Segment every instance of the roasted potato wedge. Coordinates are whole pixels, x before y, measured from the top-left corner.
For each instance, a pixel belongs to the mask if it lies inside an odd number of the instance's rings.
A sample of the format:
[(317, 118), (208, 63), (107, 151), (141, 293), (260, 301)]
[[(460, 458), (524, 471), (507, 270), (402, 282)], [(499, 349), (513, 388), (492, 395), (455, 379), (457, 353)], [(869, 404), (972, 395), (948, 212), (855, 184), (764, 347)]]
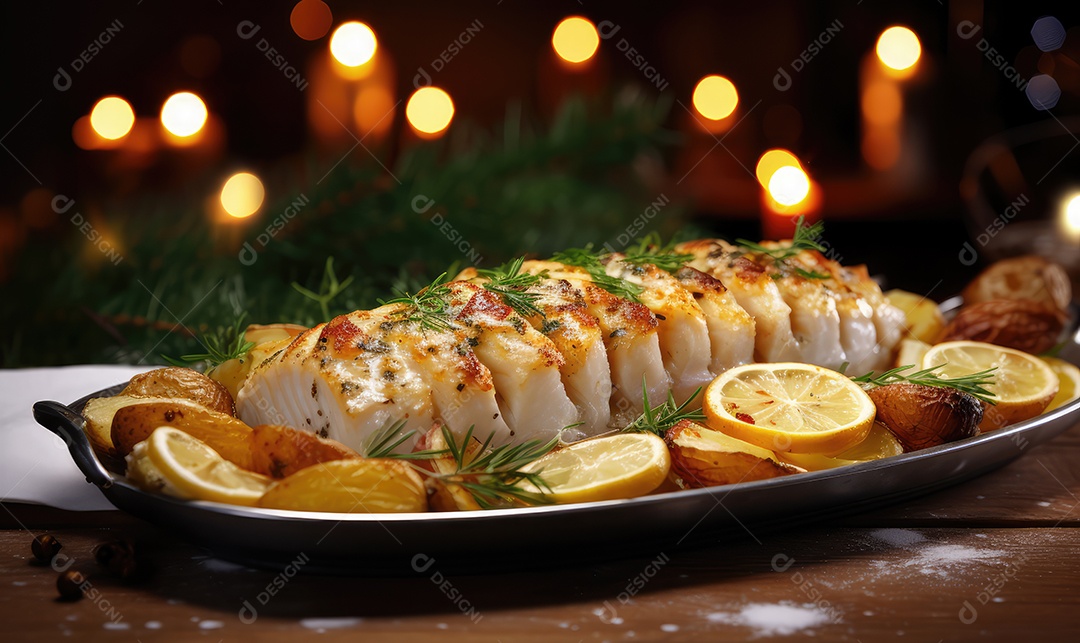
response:
[(111, 438), (119, 455), (126, 455), (134, 449), (135, 445), (147, 439), (154, 430), (162, 426), (172, 426), (204, 442), (225, 459), (245, 469), (253, 470), (253, 459), (250, 445), (252, 429), (240, 420), (229, 415), (208, 409), (189, 400), (175, 399), (164, 401), (139, 401), (117, 410), (112, 421)]
[(936, 302), (921, 295), (901, 290), (892, 290), (885, 293), (889, 303), (904, 312), (906, 329), (909, 336), (923, 342), (934, 343), (946, 324), (943, 316)]
[[(86, 422), (85, 432), (92, 445), (97, 450), (101, 453), (112, 455), (117, 453), (111, 434), (113, 420), (117, 411), (123, 408), (134, 404), (155, 403), (168, 403), (174, 401), (170, 398), (136, 397), (124, 395), (120, 395), (112, 397), (90, 399), (84, 408), (82, 414)], [(131, 450), (129, 448), (121, 457)]]
[(952, 388), (926, 386), (908, 383), (897, 383), (872, 389), (868, 393), (877, 408), (877, 420), (891, 431), (907, 452), (939, 445), (973, 436), (979, 433), (979, 425), (983, 418), (983, 407), (975, 397)]
[[(436, 422), (427, 432), (418, 438), (413, 452), (432, 450), (439, 451), (447, 450), (448, 446), (444, 436), (442, 424)], [(451, 475), (457, 471), (458, 467), (452, 456), (448, 453), (441, 456), (417, 462), (418, 466), (438, 474)], [(477, 456), (483, 444), (474, 436), (465, 450), (465, 458), (466, 464)]]
[(235, 409), (233, 397), (225, 387), (203, 374), (188, 368), (170, 367), (149, 371), (132, 377), (128, 385), (120, 394), (133, 397), (171, 398), (189, 400), (215, 411), (235, 416)]
[(1065, 326), (1067, 316), (1062, 311), (1040, 301), (1020, 299), (996, 299), (964, 306), (943, 331), (940, 342), (959, 340), (980, 341), (1036, 354), (1049, 350), (1055, 345)]
[(897, 350), (894, 366), (897, 367), (921, 364), (923, 357), (932, 345), (917, 339), (909, 337), (901, 340)]
[(1006, 259), (996, 262), (979, 274), (962, 292), (965, 306), (991, 300), (1004, 299), (1010, 300), (1025, 299), (1039, 302), (1061, 311), (1067, 311), (1072, 296), (1070, 279), (1062, 266), (1036, 255), (1028, 255)]
[(469, 492), (459, 484), (444, 482), (437, 478), (430, 477), (424, 480), (428, 496), (428, 503), (431, 510), (436, 512), (479, 510), (480, 506)]
[(322, 438), (312, 433), (282, 426), (268, 425), (260, 425), (251, 429), (248, 446), (251, 459), (251, 470), (275, 478), (284, 478), (300, 470), (319, 463), (361, 457), (355, 451), (335, 441)]
[(296, 336), (308, 329), (299, 325), (291, 324), (253, 325), (248, 326), (244, 334), (245, 341), (255, 344), (243, 357), (227, 361), (208, 371), (207, 375), (224, 386), (230, 393), (235, 398), (250, 374), (256, 367), (282, 349), (286, 348)]
[(389, 513), (420, 512), (428, 510), (427, 494), (423, 478), (407, 464), (398, 460), (374, 458), (360, 458), (320, 463), (306, 468), (272, 484), (259, 501), (258, 506), (276, 509), (349, 513)]
[(696, 488), (767, 479), (805, 471), (800, 468), (777, 461), (775, 454), (767, 450), (690, 421), (685, 420), (678, 423), (667, 432), (666, 441), (671, 453), (671, 475), (680, 488)]

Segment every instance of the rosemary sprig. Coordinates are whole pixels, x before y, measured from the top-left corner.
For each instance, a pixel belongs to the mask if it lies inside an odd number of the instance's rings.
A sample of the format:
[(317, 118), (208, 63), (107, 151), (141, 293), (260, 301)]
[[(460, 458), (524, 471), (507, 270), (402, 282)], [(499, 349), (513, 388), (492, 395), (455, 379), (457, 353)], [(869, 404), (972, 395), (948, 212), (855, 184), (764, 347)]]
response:
[(636, 303), (640, 303), (638, 297), (644, 290), (641, 286), (620, 278), (611, 276), (606, 273), (602, 259), (606, 253), (598, 253), (593, 250), (592, 243), (583, 248), (573, 248), (557, 253), (552, 257), (553, 261), (580, 267), (586, 270), (595, 284), (612, 294), (627, 299)]
[[(735, 243), (747, 252), (754, 252), (771, 258), (776, 268), (782, 271), (790, 271), (802, 277), (809, 279), (830, 279), (830, 275), (791, 266), (786, 261), (805, 250), (815, 250), (826, 253), (826, 249), (819, 241), (824, 231), (824, 223), (820, 221), (809, 226), (805, 225), (804, 217), (800, 216), (797, 221), (796, 226), (791, 242), (776, 248), (769, 248), (757, 243), (744, 239), (737, 239)], [(773, 278), (778, 278), (783, 275), (778, 275)]]
[(241, 314), (231, 327), (219, 328), (217, 332), (203, 335), (199, 340), (202, 346), (206, 349), (206, 353), (201, 353), (181, 355), (179, 359), (175, 359), (168, 356), (162, 355), (163, 359), (175, 366), (188, 367), (198, 363), (206, 363), (208, 368), (213, 368), (227, 361), (243, 357), (255, 344), (244, 339), (243, 322), (245, 315)]
[(624, 433), (639, 432), (648, 432), (653, 433), (663, 438), (670, 429), (683, 420), (700, 421), (705, 420), (705, 416), (700, 406), (695, 410), (686, 410), (692, 402), (700, 395), (702, 388), (698, 387), (690, 398), (681, 404), (677, 404), (670, 390), (667, 400), (656, 407), (651, 406), (648, 396), (646, 383), (643, 377), (643, 394), (644, 412), (620, 431)]
[(664, 245), (658, 232), (653, 231), (646, 235), (635, 245), (628, 248), (624, 251), (624, 262), (635, 265), (652, 264), (669, 273), (675, 273), (693, 259), (693, 255), (674, 252), (674, 241)]
[[(472, 438), (473, 426), (469, 428), (460, 446), (456, 441), (451, 431), (444, 424), (443, 435), (457, 468), (452, 477), (463, 477), (458, 483), (470, 493), (481, 507), (490, 508), (517, 500), (532, 504), (546, 504), (552, 501), (544, 494), (551, 490), (538, 472), (523, 472), (524, 467), (552, 451), (559, 442), (558, 435), (546, 443), (536, 440), (530, 440), (518, 445), (505, 445), (489, 450), (494, 433), (490, 434), (479, 449), (479, 455), (470, 460), (466, 460), (466, 447)], [(539, 493), (524, 490), (519, 485), (526, 481), (541, 492)]]
[(528, 292), (528, 288), (535, 286), (548, 276), (546, 270), (538, 274), (520, 273), (525, 257), (520, 257), (493, 269), (479, 269), (478, 274), (488, 279), (483, 285), (485, 289), (499, 296), (503, 302), (524, 317), (536, 315), (547, 318), (535, 303), (541, 294), (533, 292)]
[(408, 307), (396, 314), (408, 321), (419, 323), (422, 327), (434, 330), (445, 330), (453, 328), (447, 309), (450, 290), (446, 285), (447, 281), (447, 273), (442, 273), (430, 284), (415, 294), (398, 291), (398, 297), (388, 300), (378, 300), (381, 305), (396, 303), (404, 304)]
[[(530, 440), (518, 445), (505, 445), (491, 449), (491, 443), (495, 435), (493, 431), (476, 451), (477, 455), (470, 458), (468, 446), (473, 440), (474, 427), (470, 427), (460, 443), (447, 426), (443, 425), (440, 430), (448, 448), (403, 454), (392, 454), (384, 450), (380, 457), (393, 457), (406, 460), (423, 460), (449, 455), (454, 462), (455, 470), (449, 473), (441, 473), (418, 467), (417, 472), (450, 484), (456, 484), (469, 492), (481, 508), (488, 509), (509, 505), (516, 501), (531, 504), (548, 504), (553, 501), (546, 495), (551, 489), (541, 476), (541, 471), (523, 471), (525, 467), (550, 452), (559, 442), (558, 435), (546, 443), (536, 440)], [(522, 483), (526, 483), (539, 490), (539, 494), (522, 488)], [(373, 442), (385, 439), (384, 430), (372, 437)], [(411, 434), (394, 445), (400, 445)]]
[[(858, 377), (851, 377), (852, 381), (868, 387), (884, 386), (896, 383), (909, 383), (927, 386), (951, 388), (967, 393), (988, 404), (995, 405), (995, 394), (985, 387), (994, 384), (994, 367), (979, 372), (952, 378), (943, 377), (935, 372), (945, 365), (941, 364), (933, 367), (906, 374), (904, 372), (916, 367), (912, 365), (900, 366), (878, 374), (873, 371)], [(840, 369), (842, 373), (847, 364)]]
[[(393, 453), (395, 449), (416, 434), (415, 429), (401, 435), (396, 435), (407, 425), (407, 420), (402, 419), (397, 421), (388, 421), (363, 444), (362, 455), (369, 458), (383, 458), (400, 456)], [(419, 454), (415, 453), (407, 455), (414, 457)]]
[(305, 297), (319, 303), (323, 321), (330, 321), (329, 303), (334, 299), (352, 283), (353, 279), (351, 275), (343, 281), (339, 281), (333, 268), (333, 256), (327, 258), (322, 279), (320, 285), (320, 292), (316, 293), (304, 287), (295, 281), (291, 284), (293, 288)]

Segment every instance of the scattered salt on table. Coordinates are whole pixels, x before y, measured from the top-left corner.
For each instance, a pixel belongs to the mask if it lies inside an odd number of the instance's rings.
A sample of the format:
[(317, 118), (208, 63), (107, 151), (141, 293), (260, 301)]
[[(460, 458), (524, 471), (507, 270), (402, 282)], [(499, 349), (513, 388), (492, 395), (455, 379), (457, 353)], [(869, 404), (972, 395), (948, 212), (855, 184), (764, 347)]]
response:
[(737, 612), (720, 612), (707, 614), (709, 622), (743, 626), (751, 628), (756, 636), (790, 635), (803, 630), (810, 629), (829, 623), (831, 619), (826, 611), (810, 603), (800, 605), (787, 601), (773, 604), (765, 603), (751, 603), (744, 606)]

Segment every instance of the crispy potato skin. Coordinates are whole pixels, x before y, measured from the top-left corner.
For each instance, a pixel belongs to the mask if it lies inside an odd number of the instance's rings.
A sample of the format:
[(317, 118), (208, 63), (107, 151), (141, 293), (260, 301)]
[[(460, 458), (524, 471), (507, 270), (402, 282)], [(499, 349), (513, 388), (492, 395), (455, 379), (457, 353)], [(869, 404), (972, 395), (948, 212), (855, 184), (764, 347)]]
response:
[(967, 438), (979, 433), (979, 425), (983, 418), (983, 407), (975, 397), (955, 389), (919, 385), (908, 383), (898, 383), (872, 389), (868, 393), (877, 408), (877, 420), (891, 431), (907, 452), (913, 451)]
[(744, 451), (739, 451), (737, 446), (726, 447), (704, 439), (702, 435), (716, 432), (689, 421), (682, 421), (667, 432), (666, 439), (671, 455), (671, 473), (681, 488), (695, 488), (733, 484), (739, 482), (769, 479), (803, 471), (796, 467)]
[(251, 470), (277, 479), (284, 478), (304, 468), (321, 463), (360, 457), (355, 451), (335, 441), (321, 438), (314, 434), (282, 426), (260, 425), (251, 429), (248, 445), (251, 459)]
[(424, 480), (430, 510), (438, 512), (480, 510), (481, 508), (472, 495), (459, 484), (444, 482), (436, 478), (430, 477)]
[(911, 338), (928, 343), (933, 343), (941, 333), (946, 324), (945, 320), (936, 302), (923, 296), (900, 290), (893, 290), (884, 294), (890, 303), (904, 312), (905, 316), (906, 329)]
[(130, 404), (118, 410), (112, 420), (111, 437), (118, 453), (128, 455), (139, 442), (146, 440), (154, 430), (162, 426), (172, 426), (203, 441), (227, 460), (245, 469), (253, 470), (253, 455), (250, 447), (252, 429), (235, 417), (208, 409), (189, 400), (175, 399), (167, 401)]
[(998, 261), (987, 268), (964, 289), (963, 294), (965, 305), (1000, 299), (1025, 299), (1037, 301), (1062, 311), (1067, 310), (1072, 296), (1070, 280), (1067, 273), (1062, 266), (1036, 255), (1028, 255)]
[(392, 459), (362, 458), (320, 463), (304, 469), (272, 484), (259, 501), (258, 506), (277, 509), (355, 513), (395, 513), (428, 511), (428, 498), (423, 479), (404, 462)]
[(218, 412), (235, 416), (235, 407), (233, 398), (227, 388), (203, 374), (188, 368), (169, 367), (154, 370), (134, 376), (126, 388), (119, 394), (135, 397), (149, 397), (172, 398), (189, 400)]
[(962, 308), (944, 330), (940, 341), (966, 340), (979, 341), (1017, 349), (1033, 354), (1041, 353), (1053, 347), (1064, 328), (1066, 317), (1062, 311), (1042, 302), (1025, 299), (995, 299), (981, 302)]

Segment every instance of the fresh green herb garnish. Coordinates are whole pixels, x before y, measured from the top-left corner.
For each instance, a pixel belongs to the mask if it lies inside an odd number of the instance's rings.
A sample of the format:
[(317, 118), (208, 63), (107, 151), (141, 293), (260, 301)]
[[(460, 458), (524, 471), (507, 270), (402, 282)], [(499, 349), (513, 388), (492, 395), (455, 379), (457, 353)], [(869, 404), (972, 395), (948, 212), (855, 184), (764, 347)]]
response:
[(445, 330), (453, 328), (448, 311), (448, 299), (451, 293), (447, 284), (447, 273), (442, 273), (430, 284), (415, 294), (398, 291), (398, 297), (388, 300), (378, 300), (381, 305), (398, 303), (405, 304), (407, 308), (394, 314), (408, 321), (419, 323), (422, 327), (434, 330)]
[(365, 442), (362, 451), (363, 457), (374, 458), (403, 457), (407, 455), (409, 459), (424, 459), (424, 457), (436, 457), (443, 452), (420, 452), (402, 455), (392, 453), (396, 448), (417, 434), (415, 430), (399, 435), (400, 431), (406, 426), (408, 420), (399, 420), (395, 422), (388, 421)]
[(691, 254), (674, 253), (674, 242), (670, 242), (666, 245), (662, 243), (660, 235), (654, 231), (641, 238), (637, 244), (625, 249), (623, 261), (632, 265), (652, 264), (669, 273), (675, 273), (695, 257)]
[(489, 279), (482, 285), (485, 289), (500, 296), (504, 303), (512, 308), (522, 316), (527, 317), (538, 315), (545, 317), (544, 313), (536, 305), (536, 300), (540, 297), (539, 293), (528, 292), (527, 289), (538, 284), (548, 276), (546, 270), (538, 274), (520, 273), (525, 257), (521, 257), (493, 269), (478, 269), (478, 274)]
[(643, 377), (643, 392), (644, 412), (620, 431), (624, 433), (637, 432), (648, 432), (653, 433), (663, 438), (670, 429), (683, 420), (698, 421), (705, 421), (705, 416), (700, 406), (695, 410), (686, 410), (693, 401), (700, 395), (702, 388), (698, 387), (690, 398), (681, 404), (677, 404), (671, 391), (669, 391), (667, 401), (655, 407), (650, 406), (645, 379)]
[(163, 359), (175, 366), (188, 367), (198, 363), (206, 363), (208, 368), (213, 368), (225, 362), (243, 357), (255, 344), (244, 339), (243, 322), (245, 315), (242, 314), (231, 327), (218, 328), (217, 332), (203, 335), (198, 340), (202, 346), (206, 349), (205, 353), (190, 354), (184, 355), (177, 359), (162, 355)]
[(333, 256), (327, 258), (322, 279), (320, 285), (320, 292), (316, 293), (302, 286), (297, 282), (292, 282), (292, 287), (305, 297), (318, 303), (322, 314), (322, 321), (330, 321), (329, 303), (349, 286), (353, 280), (353, 276), (349, 276), (343, 281), (339, 281), (333, 269)]
[[(927, 386), (951, 388), (967, 393), (988, 404), (995, 405), (994, 394), (985, 387), (994, 384), (994, 372), (996, 368), (987, 369), (979, 372), (952, 378), (941, 377), (936, 371), (944, 366), (944, 364), (907, 374), (903, 372), (916, 368), (913, 365), (900, 366), (878, 374), (873, 371), (859, 377), (851, 377), (852, 381), (868, 387), (875, 387), (898, 383), (909, 383)], [(847, 362), (841, 368), (841, 374), (846, 370)]]
[[(796, 224), (796, 228), (791, 242), (776, 248), (769, 248), (757, 243), (744, 239), (737, 239), (735, 243), (747, 252), (754, 252), (771, 258), (776, 268), (782, 271), (788, 271), (808, 279), (830, 279), (831, 275), (790, 266), (787, 261), (805, 250), (828, 251), (819, 241), (824, 231), (824, 223), (820, 221), (808, 226), (804, 222), (804, 217), (800, 216)], [(774, 275), (774, 278), (779, 278), (783, 275)]]
[(573, 248), (557, 253), (552, 257), (553, 261), (580, 267), (586, 270), (595, 284), (612, 294), (629, 300), (640, 304), (638, 297), (645, 290), (641, 286), (617, 277), (613, 277), (607, 274), (602, 260), (606, 253), (598, 253), (593, 250), (592, 244), (588, 244), (585, 248)]

